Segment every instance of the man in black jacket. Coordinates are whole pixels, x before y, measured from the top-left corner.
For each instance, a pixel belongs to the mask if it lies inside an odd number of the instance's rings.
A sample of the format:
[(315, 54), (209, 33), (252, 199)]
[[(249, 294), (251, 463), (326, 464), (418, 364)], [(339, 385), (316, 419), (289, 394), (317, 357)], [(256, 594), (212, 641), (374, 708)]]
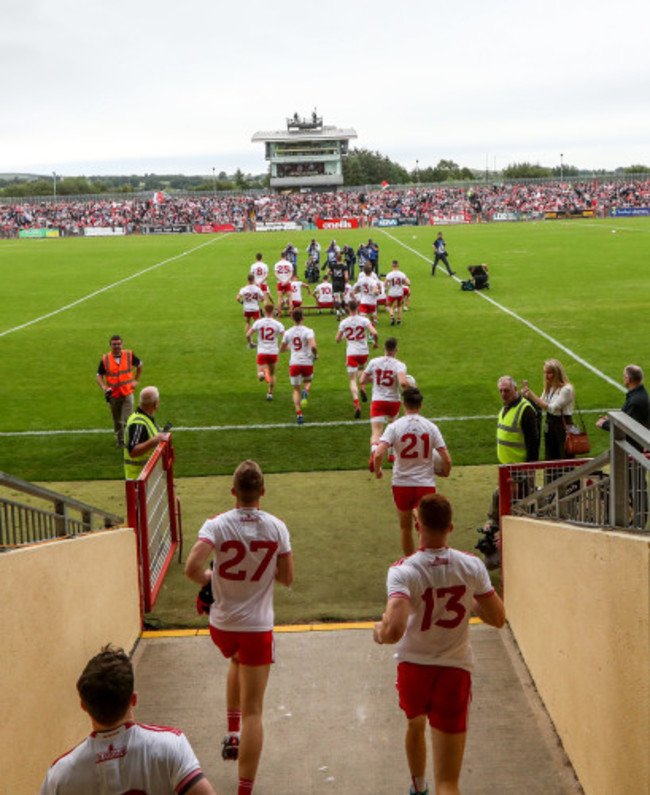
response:
[[(625, 402), (621, 410), (646, 428), (650, 428), (650, 399), (643, 383), (644, 376), (642, 368), (636, 365), (630, 364), (625, 367), (623, 373), (623, 382), (627, 389)], [(630, 488), (631, 526), (645, 528), (648, 515), (648, 501), (646, 471), (642, 465), (635, 462), (631, 471)], [(602, 416), (596, 421), (596, 426), (606, 431), (610, 431), (610, 424), (606, 416)], [(643, 449), (641, 445), (632, 438), (627, 437), (627, 441), (639, 451)]]

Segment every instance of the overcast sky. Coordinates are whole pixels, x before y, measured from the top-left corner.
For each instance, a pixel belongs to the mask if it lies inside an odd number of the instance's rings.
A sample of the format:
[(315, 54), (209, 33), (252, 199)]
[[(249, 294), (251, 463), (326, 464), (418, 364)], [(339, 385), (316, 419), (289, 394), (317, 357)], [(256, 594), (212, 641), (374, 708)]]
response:
[(355, 129), (359, 137), (351, 145), (379, 152), (409, 169), (436, 165), (442, 157), (471, 168), (493, 170), (523, 160), (554, 168), (562, 163), (583, 168), (609, 168), (650, 163), (650, 3), (641, 1), (567, 0), (469, 0), (441, 3), (434, 0), (344, 0), (309, 3), (292, 0), (242, 0), (235, 2), (164, 0), (24, 0), (3, 6), (0, 34), (0, 173), (27, 172), (68, 175), (171, 173), (200, 174), (267, 171), (262, 144), (250, 143), (255, 131), (285, 129), (287, 116), (318, 111), (326, 124)]

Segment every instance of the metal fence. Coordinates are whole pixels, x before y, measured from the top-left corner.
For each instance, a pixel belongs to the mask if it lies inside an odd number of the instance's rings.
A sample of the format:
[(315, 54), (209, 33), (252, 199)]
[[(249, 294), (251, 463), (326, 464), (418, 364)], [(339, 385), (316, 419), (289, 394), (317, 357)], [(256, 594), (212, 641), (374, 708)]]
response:
[(634, 532), (648, 533), (648, 476), (650, 469), (650, 454), (643, 451), (650, 450), (650, 431), (621, 411), (613, 411), (608, 414), (610, 425), (610, 448), (593, 459), (553, 461), (501, 466), (499, 472), (499, 515), (523, 515), (612, 529), (623, 529)]
[[(32, 544), (123, 524), (124, 518), (111, 513), (22, 480), (0, 471), (0, 485), (19, 493), (17, 496), (4, 494), (0, 495), (0, 549), (3, 550), (22, 545)], [(20, 501), (20, 494), (33, 499), (29, 501)]]

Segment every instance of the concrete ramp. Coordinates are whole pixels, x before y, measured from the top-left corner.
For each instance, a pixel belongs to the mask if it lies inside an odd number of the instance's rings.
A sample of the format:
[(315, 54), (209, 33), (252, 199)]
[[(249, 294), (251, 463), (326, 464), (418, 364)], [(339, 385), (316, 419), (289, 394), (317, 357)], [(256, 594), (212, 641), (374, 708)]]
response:
[[(276, 656), (265, 701), (265, 743), (254, 795), (288, 795), (342, 793), (349, 795), (408, 795), (410, 782), (403, 746), (405, 719), (397, 703), (393, 648), (373, 644), (370, 628), (326, 630), (322, 631), (276, 631)], [(473, 682), (473, 699), (461, 788), (464, 795), (577, 795), (582, 792), (507, 629), (501, 631), (476, 623), (470, 629), (477, 662)], [(237, 792), (237, 764), (221, 760), (220, 743), (226, 729), (225, 704), (225, 675), (228, 666), (206, 633), (189, 636), (142, 638), (135, 655), (138, 721), (177, 726), (187, 734), (206, 774), (219, 795)], [(429, 763), (428, 780), (433, 781)]]

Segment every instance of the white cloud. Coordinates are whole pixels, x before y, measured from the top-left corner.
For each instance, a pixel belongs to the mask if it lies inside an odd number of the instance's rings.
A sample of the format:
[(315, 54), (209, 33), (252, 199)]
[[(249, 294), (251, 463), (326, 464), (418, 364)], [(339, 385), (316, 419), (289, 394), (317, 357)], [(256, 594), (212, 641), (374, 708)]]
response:
[(171, 0), (101, 3), (96, 0), (60, 0), (56, 4), (35, 0), (8, 7), (0, 34), (0, 69), (3, 75), (3, 105), (0, 123), (0, 172), (43, 170), (67, 173), (119, 173), (130, 162), (129, 172), (157, 171), (153, 164), (167, 163), (167, 172), (210, 173), (211, 169), (265, 171), (262, 147), (249, 142), (256, 129), (282, 129), (286, 115), (310, 113), (315, 105), (328, 123), (357, 128), (357, 146), (377, 150), (408, 167), (434, 165), (442, 157), (477, 169), (496, 158), (499, 167), (522, 159), (554, 166), (563, 151), (565, 163), (587, 168), (608, 168), (650, 161), (650, 121), (646, 34), (650, 13), (647, 4), (549, 0), (539, 5), (503, 0), (490, 4), (474, 0), (454, 4), (417, 0), (398, 6), (385, 0), (346, 2), (334, 0), (310, 14), (298, 0), (253, 1), (225, 6), (201, 0), (186, 5)]

